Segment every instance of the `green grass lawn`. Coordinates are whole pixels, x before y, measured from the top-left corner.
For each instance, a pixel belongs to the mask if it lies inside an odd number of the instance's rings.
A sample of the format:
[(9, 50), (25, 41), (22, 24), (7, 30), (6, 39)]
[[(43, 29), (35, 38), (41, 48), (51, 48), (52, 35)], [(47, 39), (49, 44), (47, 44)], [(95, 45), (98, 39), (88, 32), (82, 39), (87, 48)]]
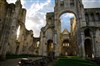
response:
[(22, 58), (35, 57), (34, 55), (22, 54), (18, 55), (14, 54), (7, 54), (6, 57), (6, 59), (13, 59)]
[(95, 63), (88, 60), (84, 60), (77, 57), (78, 58), (72, 57), (62, 57), (64, 58), (60, 58), (56, 61), (57, 62), (52, 65), (53, 66), (100, 66), (100, 65), (95, 64)]

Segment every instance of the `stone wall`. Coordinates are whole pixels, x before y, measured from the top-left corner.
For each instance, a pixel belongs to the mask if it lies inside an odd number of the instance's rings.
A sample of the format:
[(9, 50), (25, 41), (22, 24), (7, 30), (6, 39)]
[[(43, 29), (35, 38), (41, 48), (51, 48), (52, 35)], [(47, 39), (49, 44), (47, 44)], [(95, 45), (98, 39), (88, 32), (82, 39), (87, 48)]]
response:
[(9, 4), (5, 1), (7, 0), (0, 0), (0, 14), (1, 12), (0, 17), (0, 24), (1, 22), (0, 27), (1, 27), (0, 30), (0, 34), (1, 32), (0, 37), (0, 58), (1, 56), (0, 60), (1, 58), (5, 58), (6, 53), (10, 53), (15, 54), (16, 50), (16, 40), (17, 34), (16, 35), (17, 31), (17, 29), (20, 21), (21, 22), (25, 22), (25, 20), (26, 10), (22, 8), (22, 6), (20, 0), (17, 0), (15, 4)]

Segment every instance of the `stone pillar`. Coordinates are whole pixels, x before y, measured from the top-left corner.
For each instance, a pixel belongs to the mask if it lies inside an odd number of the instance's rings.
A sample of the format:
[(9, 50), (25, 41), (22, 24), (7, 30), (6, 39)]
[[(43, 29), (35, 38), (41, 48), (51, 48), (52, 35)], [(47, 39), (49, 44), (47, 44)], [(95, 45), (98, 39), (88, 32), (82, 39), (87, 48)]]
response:
[(59, 56), (59, 48), (58, 39), (58, 35), (56, 33), (55, 41), (56, 39), (55, 44), (56, 42), (55, 49), (55, 56)]
[[(92, 58), (97, 57), (96, 56), (96, 51), (95, 47), (96, 49), (95, 44), (95, 30), (91, 33), (92, 35), (92, 52), (93, 50)], [(94, 56), (95, 57), (93, 57), (93, 56)]]
[(47, 48), (46, 50), (47, 47), (46, 42), (46, 38), (47, 37), (43, 36), (43, 40), (42, 49), (42, 54), (43, 56), (47, 56)]
[[(42, 31), (41, 33), (40, 46), (39, 51), (39, 55), (43, 56), (47, 56), (47, 47), (46, 42), (45, 31)], [(43, 30), (44, 30), (44, 29), (43, 28)]]
[(81, 36), (82, 40), (81, 46), (82, 52), (81, 50), (82, 54), (82, 57), (85, 58), (85, 52), (84, 43), (85, 37), (84, 36), (84, 32), (81, 32)]

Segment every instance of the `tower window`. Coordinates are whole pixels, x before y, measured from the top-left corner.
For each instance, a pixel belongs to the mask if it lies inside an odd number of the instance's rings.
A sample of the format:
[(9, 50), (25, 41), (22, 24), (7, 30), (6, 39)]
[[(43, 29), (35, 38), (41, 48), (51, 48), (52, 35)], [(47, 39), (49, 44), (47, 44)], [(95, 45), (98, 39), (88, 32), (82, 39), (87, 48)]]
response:
[(70, 0), (70, 5), (73, 6), (74, 6), (74, 0)]
[(98, 13), (96, 13), (96, 20), (99, 21), (100, 19), (100, 14)]
[(62, 8), (64, 6), (64, 2), (62, 1), (60, 5)]
[(89, 19), (89, 17), (87, 13), (85, 15), (86, 22), (88, 25)]
[(90, 15), (90, 21), (94, 21), (94, 14), (92, 12)]

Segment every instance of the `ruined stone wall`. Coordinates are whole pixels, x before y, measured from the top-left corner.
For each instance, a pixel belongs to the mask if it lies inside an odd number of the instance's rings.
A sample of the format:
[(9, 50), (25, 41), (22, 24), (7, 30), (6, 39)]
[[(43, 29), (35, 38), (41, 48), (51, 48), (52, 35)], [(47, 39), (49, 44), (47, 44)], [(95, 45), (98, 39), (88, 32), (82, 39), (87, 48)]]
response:
[(22, 53), (25, 54), (33, 54), (34, 53), (34, 49), (33, 36), (33, 31), (27, 31), (27, 32), (25, 39), (24, 43), (25, 42), (23, 45), (23, 48), (22, 51), (23, 49)]
[[(20, 14), (18, 22), (18, 26), (20, 26), (19, 33), (20, 31), (19, 36), (16, 40), (18, 40), (19, 44), (19, 50), (18, 48), (19, 52), (18, 50), (17, 54), (21, 54), (23, 51), (22, 52), (23, 48), (24, 43), (25, 45), (26, 35), (26, 31), (27, 31), (25, 27), (25, 23), (26, 11), (27, 10), (23, 9), (20, 11)], [(17, 50), (17, 49), (16, 48), (16, 50)]]
[(16, 40), (17, 34), (16, 34), (19, 22), (19, 21), (24, 22), (25, 22), (25, 20), (26, 10), (21, 8), (23, 7), (22, 6), (20, 0), (17, 0), (15, 4), (9, 4), (5, 1), (7, 0), (0, 0), (0, 14), (1, 12), (0, 17), (0, 24), (1, 22), (0, 27), (1, 27), (0, 30), (0, 34), (1, 32), (0, 37), (0, 48), (1, 46), (0, 51), (0, 55), (3, 59), (5, 57), (6, 53), (11, 53), (15, 54), (16, 50)]
[[(9, 32), (12, 21), (12, 19), (14, 12), (15, 5), (13, 4), (9, 4), (4, 0), (2, 1), (0, 2), (3, 3), (1, 2), (5, 3), (2, 7), (1, 5), (2, 10), (1, 12), (2, 14), (1, 15), (3, 23), (2, 21), (1, 26), (2, 24), (1, 28), (1, 32), (0, 36), (1, 34), (0, 38), (1, 52), (2, 59), (3, 58), (4, 58), (6, 54), (7, 50), (8, 47), (7, 47), (9, 44), (8, 40), (9, 38), (10, 30)], [(2, 8), (3, 6), (5, 9)], [(5, 13), (5, 11), (6, 11), (6, 12)], [(5, 15), (4, 16), (4, 14), (5, 14)], [(4, 19), (4, 20), (3, 21), (3, 19)]]
[[(90, 38), (92, 42), (91, 44), (92, 46), (92, 53), (93, 51), (92, 55), (95, 57), (100, 57), (100, 37), (99, 39), (100, 33), (100, 8), (87, 8), (86, 10), (85, 8), (85, 13), (86, 25), (87, 25), (84, 30), (85, 31), (87, 29), (91, 30), (88, 32), (90, 32), (90, 36), (91, 37), (87, 38), (89, 36), (84, 37), (88, 39)], [(83, 39), (83, 41), (84, 41), (84, 40)]]
[[(20, 13), (23, 13), (21, 11), (22, 10), (22, 5), (21, 4), (20, 1), (16, 1), (16, 3), (15, 3), (15, 9), (14, 9), (14, 13), (12, 15), (14, 16), (12, 16), (12, 22), (11, 22), (11, 26), (10, 26), (9, 43), (11, 47), (11, 49), (12, 50), (11, 53), (15, 54), (15, 51), (16, 51), (16, 38), (17, 38), (18, 21), (19, 22), (19, 18), (21, 16)], [(12, 49), (13, 49), (13, 50)]]
[(40, 42), (39, 55), (47, 56), (47, 44), (48, 40), (51, 40), (54, 42), (52, 43), (56, 43), (54, 41), (55, 41), (54, 36), (55, 32), (54, 25), (54, 13), (52, 12), (46, 14), (46, 19), (47, 23), (46, 26), (41, 29), (40, 38)]

